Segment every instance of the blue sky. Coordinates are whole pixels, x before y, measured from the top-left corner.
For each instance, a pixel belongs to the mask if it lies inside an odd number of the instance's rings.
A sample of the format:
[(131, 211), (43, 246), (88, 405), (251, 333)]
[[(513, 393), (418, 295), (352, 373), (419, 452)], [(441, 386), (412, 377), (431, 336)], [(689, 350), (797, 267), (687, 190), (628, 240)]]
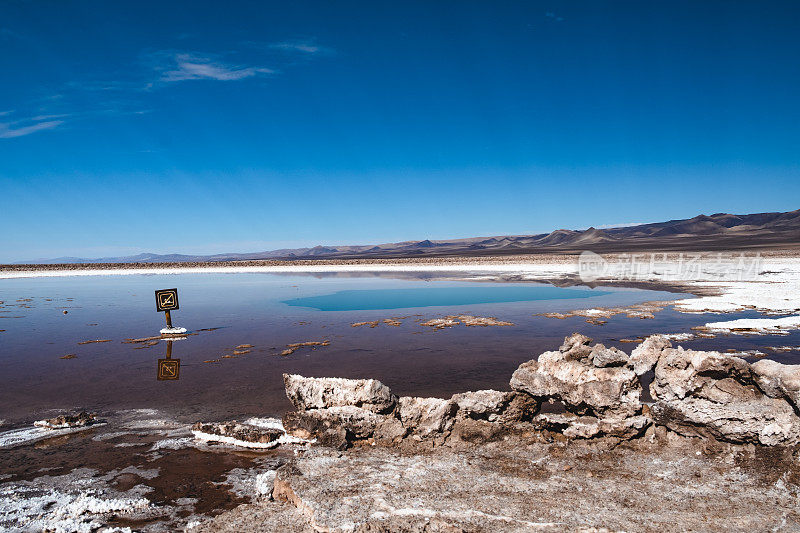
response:
[(325, 244), (347, 244), (524, 233), (692, 217), (698, 213), (782, 211), (800, 208), (800, 38), (800, 5), (796, 2), (565, 2), (381, 2), (165, 2), (5, 0), (0, 5), (0, 262), (69, 255), (88, 257), (153, 252), (215, 253)]

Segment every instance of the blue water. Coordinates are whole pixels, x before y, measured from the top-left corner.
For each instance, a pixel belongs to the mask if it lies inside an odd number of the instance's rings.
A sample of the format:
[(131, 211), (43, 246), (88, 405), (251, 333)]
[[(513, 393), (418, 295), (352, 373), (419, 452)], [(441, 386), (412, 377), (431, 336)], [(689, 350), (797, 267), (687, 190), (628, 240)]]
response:
[(547, 286), (519, 286), (511, 285), (502, 287), (490, 286), (410, 288), (401, 289), (342, 290), (330, 294), (297, 298), (283, 301), (286, 305), (311, 308), (323, 311), (344, 311), (394, 309), (442, 306), (473, 305), (480, 304), (586, 298), (606, 295), (611, 293), (596, 290), (576, 289)]

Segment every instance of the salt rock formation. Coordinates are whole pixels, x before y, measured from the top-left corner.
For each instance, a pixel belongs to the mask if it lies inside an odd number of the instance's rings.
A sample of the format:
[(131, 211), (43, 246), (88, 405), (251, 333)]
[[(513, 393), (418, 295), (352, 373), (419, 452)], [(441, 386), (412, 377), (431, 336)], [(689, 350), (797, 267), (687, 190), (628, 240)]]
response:
[(287, 433), (300, 438), (315, 438), (323, 445), (338, 448), (347, 448), (352, 442), (374, 438), (381, 440), (392, 441), (405, 435), (405, 429), (399, 421), (392, 416), (380, 415), (368, 410), (353, 406), (346, 405), (320, 409), (303, 410), (285, 413), (282, 421)]
[(455, 414), (458, 409), (458, 405), (454, 401), (435, 398), (407, 397), (400, 397), (398, 404), (398, 413), (403, 426), (408, 429), (415, 435), (422, 437), (427, 437), (448, 432), (452, 427), (455, 420)]
[(544, 413), (537, 416), (535, 420), (540, 428), (561, 433), (568, 438), (576, 438), (587, 439), (602, 436), (615, 437), (621, 439), (629, 439), (641, 435), (651, 423), (650, 417), (641, 415), (620, 419), (606, 419), (589, 416), (577, 416), (570, 413), (564, 414)]
[[(311, 378), (295, 375), (284, 375), (288, 397), (299, 410), (284, 414), (283, 425), (289, 434), (303, 438), (315, 437), (321, 444), (344, 449), (358, 440), (389, 444), (408, 437), (418, 441), (428, 440), (438, 445), (448, 438), (458, 421), (471, 421), (477, 424), (496, 425), (529, 419), (538, 412), (539, 404), (535, 399), (518, 393), (486, 390), (457, 394), (449, 399), (394, 396), (386, 386), (376, 380), (352, 380), (329, 378)], [(481, 434), (489, 438), (498, 432), (472, 426), (459, 435)]]
[(650, 419), (642, 413), (641, 395), (642, 387), (627, 354), (613, 347), (608, 348), (601, 344), (590, 346), (592, 338), (576, 333), (567, 338), (558, 351), (545, 352), (539, 358), (522, 364), (513, 374), (510, 384), (513, 390), (526, 393), (540, 400), (560, 400), (569, 413), (565, 415), (541, 414), (534, 419), (535, 424), (540, 428), (563, 433), (566, 437), (579, 438), (588, 438), (600, 436), (612, 436), (620, 438), (630, 438), (641, 434), (650, 424)]
[(62, 429), (88, 426), (97, 423), (96, 414), (83, 411), (75, 415), (60, 415), (53, 418), (34, 422), (34, 426), (50, 429)]
[(577, 414), (620, 419), (641, 414), (640, 396), (641, 386), (635, 373), (630, 367), (627, 355), (616, 348), (607, 348), (601, 344), (589, 346), (591, 339), (576, 333), (566, 339), (559, 351), (544, 352), (539, 358), (522, 364), (513, 374), (510, 382), (511, 388), (541, 399), (554, 399), (562, 401), (568, 410)]
[(632, 351), (629, 361), (635, 373), (640, 376), (653, 369), (658, 360), (662, 350), (671, 346), (670, 340), (660, 335), (655, 335), (647, 338)]
[(249, 444), (256, 445), (256, 447), (271, 447), (278, 444), (276, 441), (284, 435), (284, 431), (276, 428), (263, 428), (247, 424), (241, 424), (232, 420), (231, 422), (215, 423), (207, 423), (197, 422), (192, 427), (192, 431), (196, 434), (200, 433), (205, 435), (219, 437), (223, 441), (238, 442), (245, 446)]
[(756, 377), (756, 381), (760, 389), (768, 396), (772, 398), (784, 398), (791, 403), (796, 411), (800, 410), (800, 365), (787, 365), (781, 364), (775, 361), (763, 359), (752, 364), (751, 367)]
[(353, 406), (377, 413), (391, 412), (395, 406), (397, 399), (386, 386), (376, 379), (365, 379), (321, 378), (308, 379), (298, 375), (284, 374), (284, 382), (287, 396), (296, 408), (304, 410), (348, 406)]
[(491, 421), (497, 420), (501, 414), (505, 411), (509, 404), (514, 398), (515, 394), (491, 390), (480, 390), (471, 392), (457, 394), (452, 397), (452, 401), (456, 403), (459, 413), (466, 417), (476, 419), (485, 419)]
[[(329, 446), (346, 447), (355, 442), (396, 443), (406, 438), (440, 444), (452, 439), (473, 442), (499, 439), (511, 431), (527, 432), (535, 428), (560, 433), (569, 438), (611, 437), (624, 440), (641, 436), (653, 424), (685, 436), (706, 437), (737, 443), (769, 445), (792, 445), (800, 443), (800, 367), (763, 360), (752, 365), (739, 358), (720, 353), (677, 349), (663, 336), (650, 336), (628, 356), (619, 349), (591, 343), (591, 339), (577, 333), (567, 337), (558, 351), (550, 351), (519, 366), (511, 378), (512, 393), (487, 390), (455, 394), (451, 399), (397, 397), (383, 384), (374, 380), (354, 380), (284, 375), (287, 394), (299, 411), (285, 414), (284, 425), (288, 433), (305, 438), (312, 437)], [(649, 389), (655, 403), (647, 408), (641, 402), (642, 385), (638, 377), (652, 370), (654, 377)], [(538, 414), (542, 401), (562, 401), (567, 412)]]
[(706, 352), (664, 347), (659, 355), (650, 389), (652, 395), (657, 401), (652, 407), (652, 415), (655, 422), (683, 435), (690, 436), (711, 437), (732, 442), (768, 445), (792, 445), (800, 442), (800, 421), (792, 405), (784, 399), (796, 384), (796, 374), (789, 369), (779, 368), (766, 361), (753, 367), (742, 359), (715, 352)]

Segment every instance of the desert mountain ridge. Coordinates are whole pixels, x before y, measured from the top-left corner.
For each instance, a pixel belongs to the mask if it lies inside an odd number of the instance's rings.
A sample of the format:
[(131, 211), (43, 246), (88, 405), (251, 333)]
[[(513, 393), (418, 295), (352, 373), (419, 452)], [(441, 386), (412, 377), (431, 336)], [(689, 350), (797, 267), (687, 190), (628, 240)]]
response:
[(738, 215), (723, 213), (663, 222), (602, 229), (590, 228), (583, 230), (558, 229), (548, 233), (529, 235), (512, 235), (441, 240), (408, 241), (375, 245), (320, 246), (247, 253), (229, 253), (210, 255), (165, 254), (145, 253), (130, 256), (94, 258), (63, 257), (19, 262), (15, 264), (116, 263), (156, 263), (246, 261), (261, 260), (405, 258), (447, 256), (477, 256), (552, 253), (577, 253), (586, 250), (602, 253), (645, 251), (710, 251), (779, 248), (800, 248), (800, 209), (792, 211)]

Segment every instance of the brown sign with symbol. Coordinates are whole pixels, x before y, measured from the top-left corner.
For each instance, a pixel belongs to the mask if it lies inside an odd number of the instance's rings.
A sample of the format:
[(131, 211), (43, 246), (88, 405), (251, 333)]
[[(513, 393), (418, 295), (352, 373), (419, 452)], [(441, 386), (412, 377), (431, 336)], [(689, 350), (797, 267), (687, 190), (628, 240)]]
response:
[(158, 312), (175, 310), (179, 309), (178, 296), (177, 289), (155, 290), (156, 306)]
[(167, 358), (167, 359), (158, 359), (158, 369), (157, 380), (179, 380), (180, 363), (180, 359), (173, 359)]

